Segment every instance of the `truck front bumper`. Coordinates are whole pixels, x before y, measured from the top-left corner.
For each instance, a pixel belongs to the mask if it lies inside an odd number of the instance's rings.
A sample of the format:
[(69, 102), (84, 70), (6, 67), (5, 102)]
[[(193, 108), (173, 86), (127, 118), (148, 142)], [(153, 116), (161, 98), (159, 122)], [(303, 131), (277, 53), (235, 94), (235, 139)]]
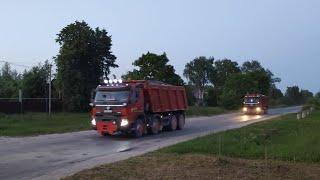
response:
[(251, 115), (257, 115), (264, 114), (264, 111), (262, 107), (243, 107), (242, 111), (244, 114)]
[(131, 130), (130, 125), (125, 126), (121, 126), (117, 124), (115, 124), (111, 121), (98, 121), (96, 126), (96, 130), (97, 130), (99, 134), (104, 135), (104, 134), (108, 134), (112, 135), (117, 134), (120, 132), (131, 132), (132, 128)]

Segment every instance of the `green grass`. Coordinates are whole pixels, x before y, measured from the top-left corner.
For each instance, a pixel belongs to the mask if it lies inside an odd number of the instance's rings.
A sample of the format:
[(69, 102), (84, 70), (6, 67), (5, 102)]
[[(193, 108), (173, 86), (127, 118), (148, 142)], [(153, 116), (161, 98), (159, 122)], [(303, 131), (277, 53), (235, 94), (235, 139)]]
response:
[(209, 116), (225, 113), (228, 111), (224, 109), (219, 107), (203, 107), (192, 106), (188, 107), (188, 108), (186, 112), (186, 116), (190, 117), (195, 116)]
[(0, 114), (0, 136), (23, 136), (44, 134), (57, 133), (85, 130), (90, 129), (89, 113), (53, 113), (50, 119), (45, 113), (29, 113), (21, 115), (8, 115)]
[(267, 121), (257, 123), (241, 128), (227, 131), (215, 134), (212, 134), (189, 141), (181, 143), (159, 150), (159, 153), (169, 153), (186, 154), (190, 153), (219, 155), (233, 157), (237, 157), (253, 159), (262, 159), (266, 158), (271, 159), (295, 161), (320, 162), (320, 111), (316, 111), (310, 116), (302, 120), (297, 120), (294, 114), (284, 116)]

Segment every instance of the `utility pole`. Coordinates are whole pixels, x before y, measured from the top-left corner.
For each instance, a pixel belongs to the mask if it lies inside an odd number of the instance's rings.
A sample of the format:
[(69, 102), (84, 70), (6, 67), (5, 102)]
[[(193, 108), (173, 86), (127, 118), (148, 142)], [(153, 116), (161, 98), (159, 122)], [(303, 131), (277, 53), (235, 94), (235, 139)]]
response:
[(47, 99), (49, 99), (49, 103), (48, 108), (49, 117), (51, 117), (51, 74), (52, 64), (49, 64), (49, 94), (48, 92), (49, 96), (48, 94), (49, 98)]

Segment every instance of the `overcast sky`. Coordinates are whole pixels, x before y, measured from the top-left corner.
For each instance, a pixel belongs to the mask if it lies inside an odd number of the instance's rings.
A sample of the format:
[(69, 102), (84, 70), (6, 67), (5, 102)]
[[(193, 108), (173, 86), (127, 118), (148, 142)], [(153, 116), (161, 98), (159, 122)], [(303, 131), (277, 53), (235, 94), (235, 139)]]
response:
[(118, 76), (133, 68), (131, 63), (142, 54), (148, 51), (156, 53), (166, 52), (171, 63), (176, 69), (178, 74), (182, 75), (185, 64), (198, 56), (212, 56), (216, 59), (228, 58), (241, 64), (247, 60), (258, 60), (283, 81), (277, 86), (283, 90), (288, 86), (298, 85), (303, 88), (316, 92), (320, 90), (320, 80), (319, 76), (320, 62), (320, 1), (316, 0), (301, 1), (291, 0), (273, 0), (257, 1), (223, 0), (219, 1), (209, 0), (151, 0), (117, 0), (109, 1), (89, 0), (85, 1), (77, 0), (57, 0), (53, 1), (37, 0), (24, 1), (6, 0), (0, 0), (0, 60), (31, 66), (46, 59), (50, 59), (58, 53), (59, 46), (55, 42), (56, 34), (65, 26), (77, 20), (84, 20), (92, 27), (98, 27), (105, 28), (112, 36), (113, 45), (112, 49), (117, 58), (117, 62), (120, 67), (111, 71)]

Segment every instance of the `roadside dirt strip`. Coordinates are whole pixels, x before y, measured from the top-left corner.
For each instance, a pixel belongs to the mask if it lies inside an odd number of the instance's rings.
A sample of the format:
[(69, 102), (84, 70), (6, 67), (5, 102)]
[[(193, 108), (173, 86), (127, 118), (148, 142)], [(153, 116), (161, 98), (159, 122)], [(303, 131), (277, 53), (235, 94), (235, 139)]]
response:
[(248, 116), (237, 113), (233, 113), (208, 117), (187, 118), (185, 130), (170, 132), (164, 132), (158, 135), (148, 135), (141, 138), (135, 138), (119, 136), (115, 137), (104, 137), (100, 136), (94, 131), (85, 131), (70, 133), (45, 135), (32, 137), (14, 138), (4, 137), (0, 137), (0, 179), (58, 179), (70, 175), (81, 170), (91, 168), (98, 165), (110, 163), (146, 153), (167, 146), (211, 133), (245, 126), (249, 124), (277, 117), (282, 115), (299, 111), (302, 107), (295, 107), (279, 108), (270, 110), (268, 115), (259, 116), (261, 115)]

